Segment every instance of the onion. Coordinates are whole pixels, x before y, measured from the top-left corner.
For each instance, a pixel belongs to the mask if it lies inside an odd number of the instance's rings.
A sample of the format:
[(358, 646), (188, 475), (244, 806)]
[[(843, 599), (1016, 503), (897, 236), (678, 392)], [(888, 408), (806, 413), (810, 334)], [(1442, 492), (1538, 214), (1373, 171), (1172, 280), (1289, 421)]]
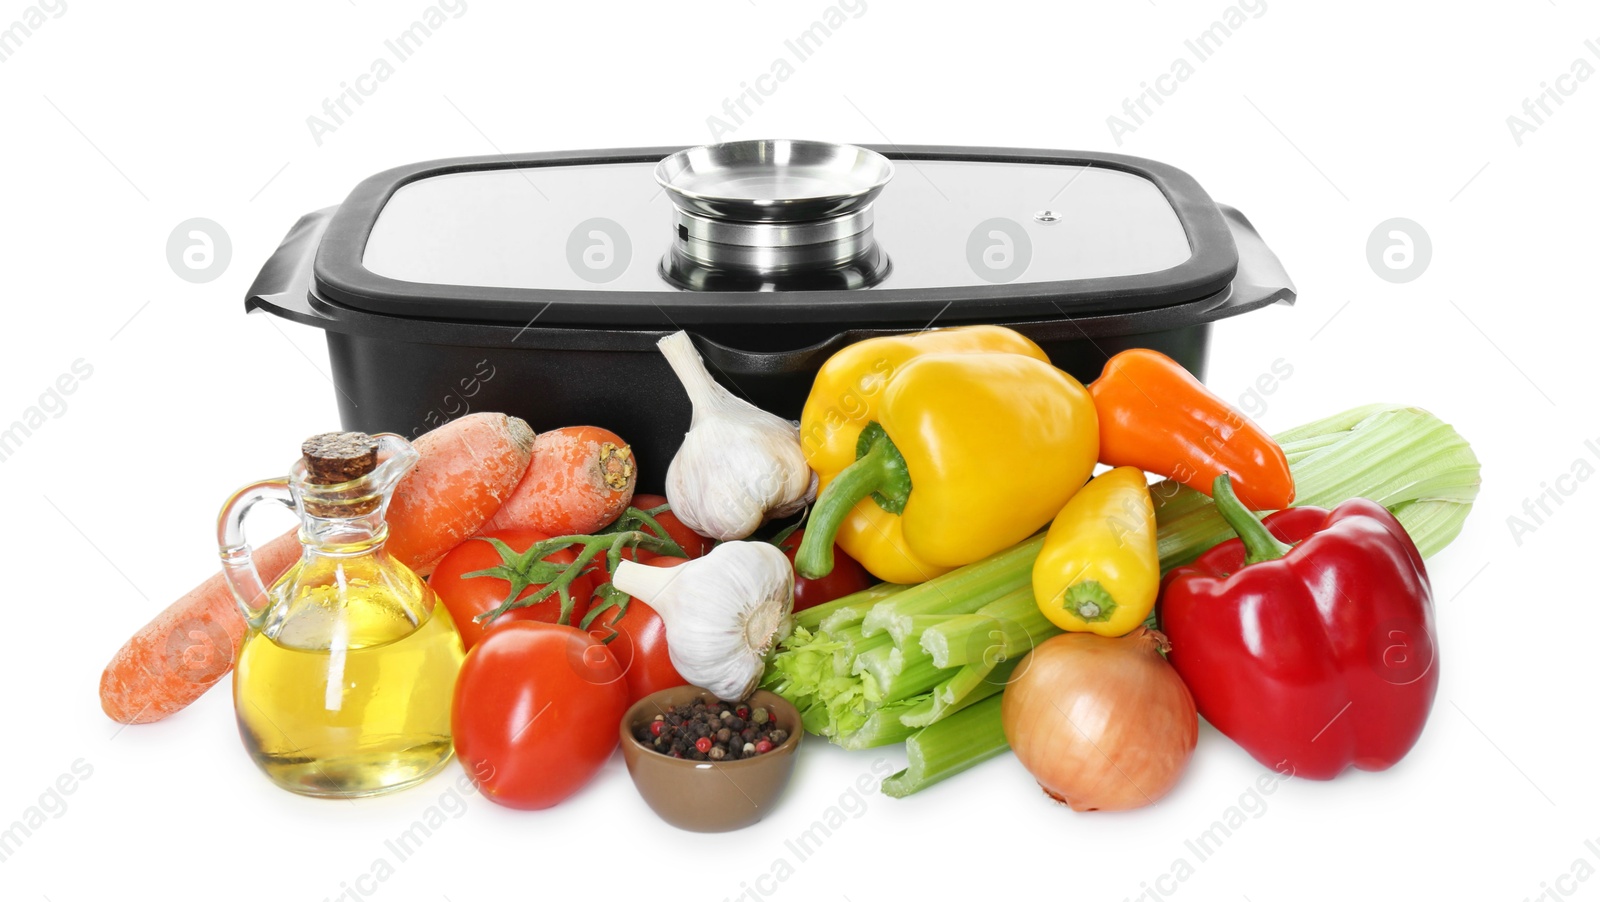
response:
[(1077, 811), (1132, 809), (1154, 803), (1174, 787), (1197, 743), (1198, 723), (1195, 704), (1187, 687), (1161, 654), (1168, 646), (1164, 635), (1142, 627), (1125, 636), (1111, 639), (1088, 633), (1064, 633), (1042, 643), (1024, 659), (1002, 698), (1002, 726), (1010, 746), (1047, 795)]

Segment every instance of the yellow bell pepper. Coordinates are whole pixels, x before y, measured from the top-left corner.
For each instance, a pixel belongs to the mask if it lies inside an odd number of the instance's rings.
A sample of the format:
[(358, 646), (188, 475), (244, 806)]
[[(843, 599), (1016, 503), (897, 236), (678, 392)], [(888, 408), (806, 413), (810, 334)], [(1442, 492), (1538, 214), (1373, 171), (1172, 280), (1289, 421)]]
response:
[(918, 583), (1013, 545), (1043, 527), (1091, 475), (1098, 451), (1098, 424), (1091, 397), (1080, 382), (1050, 364), (1044, 351), (1021, 334), (998, 326), (970, 326), (865, 340), (839, 351), (821, 367), (801, 416), (801, 441), (809, 464), (819, 477), (820, 493), (795, 562), (799, 573), (814, 579), (831, 571), (834, 541), (878, 578), (895, 583)]
[(1034, 597), (1042, 613), (1060, 629), (1112, 637), (1121, 637), (1144, 623), (1155, 605), (1161, 580), (1154, 508), (1143, 470), (1126, 466), (1113, 469), (1092, 480), (1068, 501), (1053, 521), (1033, 570)]

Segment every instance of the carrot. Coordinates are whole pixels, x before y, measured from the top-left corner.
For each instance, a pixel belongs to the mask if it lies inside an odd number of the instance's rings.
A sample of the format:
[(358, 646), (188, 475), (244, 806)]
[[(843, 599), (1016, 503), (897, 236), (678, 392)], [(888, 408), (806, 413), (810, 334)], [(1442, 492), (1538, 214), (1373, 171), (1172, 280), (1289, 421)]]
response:
[(529, 468), (537, 446), (535, 435), (523, 420), (496, 413), (483, 413), (466, 416), (419, 437), (414, 444), (421, 457), (397, 488), (386, 516), (390, 529), (387, 550), (422, 576), (430, 574), (439, 559), (458, 544), (474, 535), (509, 498)]
[[(386, 547), (395, 558), (424, 573), (452, 546), (477, 531), (515, 487), (531, 460), (535, 436), (524, 421), (496, 413), (479, 413), (460, 418), (416, 439), (419, 461), (398, 486), (386, 518), (391, 532)], [(101, 705), (108, 716), (121, 723), (146, 723), (159, 720), (189, 705), (230, 671), (247, 626), (220, 571), (175, 602), (131, 637), (113, 657), (101, 676)], [(271, 584), (299, 559), (301, 547), (294, 529), (255, 549), (253, 559), (265, 583)]]
[(535, 443), (533, 460), (525, 476), (484, 529), (527, 528), (553, 536), (591, 534), (616, 520), (631, 502), (636, 482), (636, 468), (630, 447), (614, 433), (596, 426), (575, 426), (541, 432)]
[[(115, 655), (102, 674), (99, 691), (104, 712), (119, 723), (144, 723), (158, 720), (190, 704), (230, 672), (247, 627), (230, 590), (219, 572), (187, 593), (138, 631)], [(254, 550), (253, 559), (261, 575), (270, 582), (285, 571), (298, 559), (302, 547), (293, 529)]]

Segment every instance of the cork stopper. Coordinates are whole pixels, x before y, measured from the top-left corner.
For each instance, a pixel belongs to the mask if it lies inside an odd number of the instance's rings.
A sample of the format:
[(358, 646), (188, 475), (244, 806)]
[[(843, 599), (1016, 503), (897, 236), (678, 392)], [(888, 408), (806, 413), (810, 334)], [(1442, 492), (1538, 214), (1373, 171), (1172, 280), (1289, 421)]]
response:
[[(330, 432), (309, 437), (301, 446), (309, 481), (312, 485), (335, 485), (364, 477), (376, 469), (379, 442), (364, 432)], [(305, 507), (308, 512), (320, 517), (345, 517), (366, 515), (377, 508), (378, 498), (369, 498), (359, 500), (306, 500)]]
[(312, 436), (302, 444), (301, 451), (306, 460), (311, 482), (320, 485), (330, 485), (357, 479), (373, 471), (377, 464), (378, 442), (368, 434), (361, 432), (330, 432)]

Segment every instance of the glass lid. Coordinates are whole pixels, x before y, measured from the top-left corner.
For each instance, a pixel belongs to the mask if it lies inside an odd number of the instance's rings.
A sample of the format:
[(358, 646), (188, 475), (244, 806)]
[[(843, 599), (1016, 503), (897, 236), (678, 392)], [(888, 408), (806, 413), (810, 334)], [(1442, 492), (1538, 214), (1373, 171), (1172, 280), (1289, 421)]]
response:
[[(874, 205), (876, 239), (894, 266), (876, 288), (914, 288), (1075, 280), (1155, 273), (1188, 261), (1192, 250), (1176, 211), (1155, 183), (1138, 174), (1096, 167), (954, 161), (903, 162)], [(654, 163), (634, 163), (452, 173), (414, 181), (399, 188), (384, 206), (367, 242), (362, 262), (375, 275), (409, 282), (461, 286), (657, 291), (671, 288), (657, 268), (673, 237), (674, 208), (654, 177)]]
[[(953, 148), (874, 148), (893, 161), (893, 173), (870, 206), (827, 218), (796, 223), (705, 221), (678, 207), (656, 178), (656, 167), (672, 148), (464, 159), (402, 167), (364, 181), (337, 211), (315, 259), (316, 290), (324, 300), (390, 316), (525, 323), (537, 311), (543, 324), (659, 325), (663, 317), (685, 325), (742, 322), (923, 323), (948, 304), (945, 321), (1148, 309), (1192, 301), (1226, 289), (1237, 267), (1237, 250), (1216, 205), (1188, 175), (1164, 164), (1110, 154)], [(765, 259), (769, 269), (806, 278), (740, 280), (719, 262)], [(842, 260), (869, 277), (832, 273)], [(706, 271), (683, 273), (684, 260)]]

